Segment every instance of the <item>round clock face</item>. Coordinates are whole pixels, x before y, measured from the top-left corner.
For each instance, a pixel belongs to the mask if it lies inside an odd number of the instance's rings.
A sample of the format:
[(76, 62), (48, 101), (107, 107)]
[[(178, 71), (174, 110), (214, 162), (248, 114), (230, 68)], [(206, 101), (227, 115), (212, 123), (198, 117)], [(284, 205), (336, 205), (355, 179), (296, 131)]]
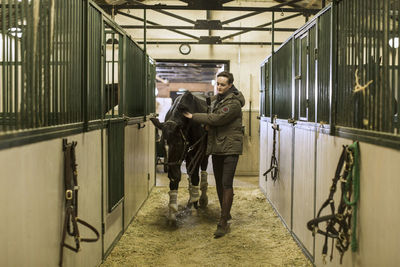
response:
[(190, 48), (189, 44), (181, 44), (179, 48), (180, 53), (184, 55), (186, 55), (190, 53), (191, 51), (191, 46)]

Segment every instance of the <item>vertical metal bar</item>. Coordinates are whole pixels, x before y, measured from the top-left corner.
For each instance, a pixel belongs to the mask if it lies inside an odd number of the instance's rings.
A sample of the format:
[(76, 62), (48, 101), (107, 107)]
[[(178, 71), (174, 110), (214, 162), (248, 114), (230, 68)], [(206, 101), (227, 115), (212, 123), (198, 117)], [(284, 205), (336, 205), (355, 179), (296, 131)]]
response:
[[(395, 117), (395, 90), (396, 86), (394, 76), (395, 78), (396, 73), (395, 64), (396, 50), (395, 48), (391, 48), (391, 58), (390, 67), (391, 83), (390, 81), (391, 97), (388, 103), (391, 105), (391, 109), (390, 118), (392, 122), (392, 126), (390, 130), (390, 132), (395, 133), (396, 126)], [(389, 26), (391, 35), (388, 37), (393, 39), (393, 44), (396, 36), (396, 30), (398, 23), (395, 23), (396, 19), (397, 9), (396, 9), (398, 2), (398, 1), (392, 3), (391, 9), (393, 13), (391, 23)], [(390, 20), (390, 15), (389, 18)]]
[(104, 90), (105, 92), (106, 71), (106, 47), (105, 45), (106, 41), (105, 26), (103, 18), (101, 21), (101, 34), (102, 42), (101, 40), (102, 48), (102, 54), (101, 52), (102, 58), (101, 68), (102, 80), (100, 93), (101, 95), (101, 105), (100, 109), (101, 113), (101, 118), (102, 120), (105, 116), (104, 107), (105, 101), (104, 99), (105, 95)]
[(389, 10), (389, 1), (383, 1), (384, 7), (384, 30), (383, 32), (384, 36), (383, 40), (384, 48), (383, 53), (384, 51), (383, 59), (384, 57), (384, 78), (383, 83), (384, 87), (382, 88), (384, 100), (385, 100), (383, 105), (384, 113), (383, 121), (384, 121), (384, 132), (390, 132), (392, 128), (392, 121), (393, 121), (391, 105), (392, 93), (391, 94), (392, 89), (392, 85), (390, 84), (389, 67), (390, 62), (389, 61), (389, 37), (390, 27), (389, 23), (390, 19)]
[(114, 42), (115, 38), (115, 34), (113, 31), (112, 35), (111, 40), (112, 38), (112, 55), (111, 68), (112, 74), (111, 78), (110, 97), (110, 104), (112, 117), (114, 117), (114, 86), (115, 80), (114, 82), (115, 68), (115, 47)]
[(271, 72), (270, 78), (271, 82), (270, 80), (271, 87), (270, 85), (270, 112), (271, 122), (275, 111), (275, 99), (274, 101), (275, 95), (275, 88), (274, 84), (275, 80), (274, 73), (275, 73), (274, 66), (274, 37), (275, 31), (274, 33), (275, 21), (275, 12), (272, 12), (272, 25), (271, 23), (272, 29), (272, 33), (271, 48), (270, 67), (270, 74)]
[(375, 51), (375, 73), (374, 73), (376, 84), (375, 90), (375, 94), (373, 106), (374, 118), (375, 124), (373, 128), (376, 130), (379, 130), (379, 121), (377, 109), (379, 101), (379, 85), (380, 87), (379, 74), (380, 69), (379, 65), (380, 55), (379, 36), (379, 7), (377, 1), (375, 0), (374, 3), (374, 35), (375, 45), (374, 43)]
[[(369, 10), (370, 12), (370, 0), (366, 0), (368, 1), (365, 1), (364, 9), (363, 18), (365, 18), (364, 25), (364, 35), (365, 42), (363, 42), (363, 53), (365, 69), (364, 69), (366, 80), (370, 81), (370, 63), (371, 65), (370, 58), (371, 55), (370, 50), (370, 32), (371, 26), (370, 15)], [(367, 118), (369, 125), (371, 125), (371, 121), (370, 117), (371, 111), (369, 103), (370, 103), (370, 99), (372, 95), (371, 90), (368, 91), (369, 95), (364, 101), (364, 108), (366, 113), (365, 116)]]
[(64, 12), (66, 12), (65, 26), (66, 42), (66, 55), (65, 62), (66, 66), (64, 75), (65, 79), (65, 92), (67, 97), (66, 98), (66, 123), (71, 123), (72, 121), (71, 111), (72, 111), (71, 105), (72, 103), (72, 90), (70, 90), (71, 86), (71, 76), (72, 78), (71, 71), (72, 66), (71, 57), (72, 59), (71, 52), (71, 37), (72, 31), (71, 27), (69, 23), (72, 22), (71, 17), (71, 1), (66, 1), (68, 2), (66, 8)]
[(126, 59), (127, 61), (125, 44), (126, 42), (126, 35), (120, 35), (119, 33), (119, 45), (118, 49), (119, 55), (118, 63), (119, 68), (118, 73), (119, 71), (119, 77), (118, 98), (118, 106), (119, 104), (118, 115), (122, 117), (125, 113), (125, 100), (124, 93), (126, 85)]
[[(3, 51), (2, 60), (2, 89), (3, 87), (2, 94), (2, 108), (4, 121), (3, 122), (3, 131), (7, 131), (7, 120), (8, 122), (7, 115), (7, 53), (7, 42), (6, 25), (7, 21), (6, 12), (6, 8), (2, 8), (2, 37), (3, 35), (2, 42)], [(2, 5), (5, 6), (5, 1), (3, 1)]]
[[(14, 64), (14, 113), (13, 118), (14, 116), (14, 128), (15, 130), (19, 129), (20, 118), (20, 114), (18, 106), (19, 92), (19, 80), (20, 82), (19, 75), (19, 62), (20, 64), (19, 55), (19, 49), (20, 39), (22, 36), (18, 37), (17, 35), (14, 51), (15, 49)], [(16, 27), (19, 25), (18, 20), (20, 5), (18, 5), (17, 0), (14, 0), (15, 14), (15, 23)]]
[(372, 0), (372, 5), (371, 10), (373, 15), (372, 16), (373, 25), (372, 30), (372, 42), (371, 47), (374, 56), (373, 61), (372, 69), (373, 73), (374, 87), (375, 87), (373, 100), (372, 98), (371, 101), (372, 128), (376, 130), (377, 130), (377, 121), (375, 108), (376, 106), (376, 101), (378, 92), (379, 82), (377, 78), (379, 76), (377, 75), (379, 66), (378, 65), (379, 53), (379, 49), (377, 41), (378, 36), (377, 35), (377, 17), (376, 0)]
[(88, 119), (89, 115), (88, 112), (88, 92), (90, 84), (90, 77), (88, 64), (90, 55), (90, 49), (88, 40), (90, 20), (89, 7), (89, 2), (86, 0), (82, 2), (82, 10), (80, 10), (79, 14), (82, 14), (82, 22), (80, 26), (81, 31), (82, 45), (78, 46), (80, 50), (81, 58), (81, 69), (82, 67), (81, 76), (81, 112), (80, 117), (83, 122), (83, 130), (87, 132), (88, 126)]
[[(21, 118), (20, 125), (20, 129), (24, 129), (26, 126), (26, 102), (27, 104), (26, 97), (26, 82), (25, 84), (26, 78), (25, 68), (26, 66), (26, 52), (26, 48), (24, 44), (26, 44), (28, 39), (28, 35), (29, 29), (27, 25), (24, 34), (22, 37), (24, 41), (25, 40), (23, 43), (21, 40), (21, 91), (20, 114), (21, 112), (20, 120)], [(22, 18), (24, 18), (26, 13), (25, 5), (22, 1), (21, 6), (21, 18)], [(27, 23), (28, 25), (28, 20), (27, 19)], [(21, 23), (23, 20), (21, 19)]]
[(339, 49), (338, 44), (339, 40), (338, 37), (339, 28), (341, 31), (341, 26), (338, 19), (338, 5), (334, 2), (332, 5), (330, 21), (330, 52), (329, 50), (330, 58), (330, 67), (329, 74), (330, 72), (329, 85), (329, 119), (331, 134), (335, 132), (335, 127), (337, 123), (337, 106), (336, 106), (338, 90), (338, 79), (337, 79), (340, 68), (338, 62), (340, 54), (341, 56)]
[(37, 74), (38, 88), (38, 93), (37, 97), (38, 103), (38, 122), (37, 127), (39, 127), (43, 126), (43, 95), (44, 91), (43, 80), (42, 78), (45, 71), (44, 67), (45, 68), (43, 60), (43, 56), (45, 56), (45, 53), (43, 47), (46, 36), (45, 31), (46, 33), (46, 28), (47, 26), (45, 21), (40, 20), (39, 23), (39, 28), (37, 32), (38, 47), (37, 51), (38, 70)]
[(65, 112), (65, 103), (66, 99), (64, 91), (65, 86), (64, 82), (65, 80), (64, 75), (65, 77), (66, 53), (66, 36), (65, 25), (64, 21), (65, 21), (66, 14), (62, 14), (66, 11), (64, 7), (65, 1), (60, 1), (60, 10), (59, 15), (61, 16), (60, 19), (60, 39), (59, 37), (60, 43), (60, 64), (58, 74), (59, 72), (59, 122), (60, 124), (64, 124), (66, 119)]
[[(144, 42), (144, 48), (143, 46), (144, 52), (143, 50), (144, 58), (144, 65), (143, 63), (144, 71), (143, 75), (144, 77), (144, 89), (145, 95), (144, 93), (145, 103), (145, 111), (144, 115), (147, 115), (148, 107), (148, 101), (147, 96), (148, 98), (147, 85), (147, 56), (146, 58), (147, 50), (147, 20), (146, 18), (147, 14), (146, 9), (143, 9), (144, 19), (144, 28), (143, 32)], [(209, 10), (208, 12), (207, 10), (207, 16), (208, 14)]]
[[(400, 82), (398, 78), (396, 83), (397, 87), (397, 111), (395, 119), (396, 121), (396, 127), (395, 133), (400, 134)], [(395, 30), (395, 34), (396, 33), (394, 37), (397, 37), (397, 41), (399, 44), (400, 40), (400, 28), (399, 24), (395, 22), (400, 20), (400, 3), (396, 1), (397, 5), (397, 11), (396, 9), (397, 18), (392, 21), (397, 25), (397, 29)], [(399, 48), (396, 48), (396, 53), (397, 61), (396, 68), (397, 66), (396, 73), (396, 77), (400, 77), (400, 57)]]

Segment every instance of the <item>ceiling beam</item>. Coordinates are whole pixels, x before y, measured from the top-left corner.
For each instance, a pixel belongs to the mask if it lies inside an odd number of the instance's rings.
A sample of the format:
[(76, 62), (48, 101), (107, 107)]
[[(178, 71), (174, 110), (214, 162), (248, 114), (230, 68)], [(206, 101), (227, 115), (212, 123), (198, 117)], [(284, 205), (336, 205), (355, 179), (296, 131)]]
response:
[[(149, 45), (178, 45), (182, 44), (199, 45), (210, 44), (208, 43), (202, 43), (190, 41), (146, 41), (146, 44)], [(220, 42), (222, 43), (218, 43), (218, 45), (272, 45), (272, 42)], [(280, 45), (283, 43), (281, 42), (274, 42), (274, 45)], [(145, 44), (144, 43), (143, 41), (137, 41), (137, 43), (141, 44)]]
[(211, 9), (197, 8), (190, 7), (183, 5), (170, 5), (158, 4), (154, 5), (134, 4), (124, 4), (120, 5), (113, 6), (107, 5), (101, 5), (102, 8), (107, 9), (114, 8), (115, 10), (126, 9), (140, 9), (161, 10), (159, 9), (166, 10), (209, 10), (232, 11), (248, 11), (271, 12), (290, 12), (297, 13), (314, 14), (318, 13), (321, 9), (303, 8), (294, 8), (272, 7), (254, 7), (232, 6), (223, 6), (220, 8), (209, 8)]
[[(200, 38), (196, 36), (180, 31), (172, 29), (167, 29), (169, 30), (176, 33), (189, 37), (193, 39), (200, 40)], [(144, 19), (141, 18), (136, 16), (119, 11), (117, 11), (117, 15), (118, 14), (131, 18), (144, 22)], [(149, 25), (161, 26), (160, 24), (147, 20), (146, 21)], [(147, 25), (146, 28), (148, 27)]]
[[(221, 40), (225, 40), (248, 32), (252, 30), (243, 30), (243, 31), (232, 34), (222, 37), (221, 36)], [(277, 23), (291, 19), (303, 15), (299, 13), (300, 14), (294, 14), (281, 19), (275, 20), (274, 19), (274, 23)], [(254, 28), (261, 28), (266, 27), (272, 25), (272, 22), (269, 22), (255, 27)], [(276, 29), (278, 28), (274, 28), (274, 32)], [(256, 29), (252, 29), (254, 30)]]
[[(196, 30), (217, 30), (244, 31), (248, 32), (249, 31), (272, 31), (272, 28), (252, 27), (231, 27), (213, 28), (211, 27), (207, 29), (204, 29), (196, 28), (192, 26), (177, 26), (155, 25), (149, 25), (151, 26), (146, 26), (146, 29), (165, 29), (169, 30), (173, 29)], [(142, 25), (119, 25), (123, 28), (126, 29), (142, 29), (145, 27)], [(297, 30), (299, 28), (274, 28), (274, 31), (281, 32), (293, 32)]]

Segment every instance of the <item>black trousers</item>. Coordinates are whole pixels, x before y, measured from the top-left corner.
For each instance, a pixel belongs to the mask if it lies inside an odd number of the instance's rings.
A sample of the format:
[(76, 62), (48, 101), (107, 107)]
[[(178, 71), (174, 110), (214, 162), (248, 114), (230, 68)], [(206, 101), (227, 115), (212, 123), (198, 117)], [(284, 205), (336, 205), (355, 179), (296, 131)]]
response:
[(227, 189), (232, 188), (233, 184), (233, 181), (238, 161), (239, 157), (239, 155), (212, 155), (212, 157), (213, 169), (217, 187)]

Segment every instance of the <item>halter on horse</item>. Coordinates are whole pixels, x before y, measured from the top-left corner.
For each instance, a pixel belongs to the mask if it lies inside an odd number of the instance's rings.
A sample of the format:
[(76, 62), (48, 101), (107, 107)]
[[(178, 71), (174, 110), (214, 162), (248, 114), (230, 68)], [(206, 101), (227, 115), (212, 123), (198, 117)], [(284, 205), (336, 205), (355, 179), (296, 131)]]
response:
[[(178, 189), (181, 178), (181, 165), (184, 159), (186, 163), (187, 172), (189, 176), (189, 189), (190, 197), (188, 203), (189, 208), (194, 204), (196, 208), (198, 201), (204, 208), (208, 203), (208, 198), (206, 194), (208, 184), (206, 171), (208, 159), (205, 155), (207, 137), (204, 128), (199, 124), (187, 119), (182, 115), (182, 111), (188, 111), (192, 113), (201, 112), (207, 112), (207, 107), (206, 102), (201, 100), (193, 95), (188, 91), (176, 99), (166, 115), (164, 123), (160, 123), (158, 119), (152, 118), (151, 120), (156, 127), (162, 130), (162, 142), (164, 142), (166, 147), (166, 159), (164, 164), (168, 172), (168, 176), (170, 180), (169, 222), (176, 222), (176, 216), (178, 211), (177, 198)], [(201, 181), (199, 187), (199, 168), (201, 165)], [(199, 188), (201, 191), (201, 197), (199, 193)]]

